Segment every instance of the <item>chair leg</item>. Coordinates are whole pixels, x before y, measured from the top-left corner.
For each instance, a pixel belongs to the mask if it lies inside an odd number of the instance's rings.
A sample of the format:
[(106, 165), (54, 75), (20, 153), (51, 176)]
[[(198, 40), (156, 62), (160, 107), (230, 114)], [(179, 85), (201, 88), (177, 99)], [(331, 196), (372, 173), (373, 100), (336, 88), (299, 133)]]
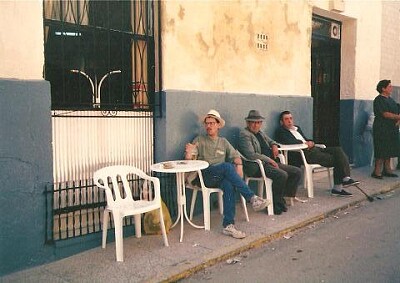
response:
[(123, 219), (121, 216), (113, 214), (115, 229), (115, 235), (116, 255), (116, 259), (118, 262), (122, 262), (123, 260), (123, 234), (122, 219)]
[(163, 214), (162, 207), (162, 205), (159, 210), (160, 222), (161, 229), (164, 243), (164, 245), (168, 247), (169, 245), (167, 236), (165, 226)]
[(270, 215), (274, 215), (273, 201), (272, 184), (272, 180), (268, 179), (267, 179), (265, 184), (266, 198), (271, 202), (269, 206), (268, 207), (268, 214)]
[(103, 223), (102, 240), (102, 247), (103, 249), (106, 248), (106, 243), (108, 228), (109, 214), (110, 212), (106, 209), (104, 209), (103, 214)]
[(262, 198), (264, 198), (264, 191), (263, 193), (264, 189), (264, 182), (262, 181), (257, 181), (258, 185), (258, 196)]
[(141, 238), (141, 214), (136, 214), (135, 216), (134, 214), (135, 228), (135, 234), (136, 238)]
[(206, 231), (209, 231), (210, 229), (210, 194), (206, 192), (203, 191), (203, 206), (204, 222), (204, 226)]
[(332, 189), (334, 185), (332, 173), (331, 175), (331, 169), (329, 168), (327, 168), (328, 174), (328, 178), (330, 189)]
[(314, 197), (313, 188), (313, 175), (312, 177), (313, 172), (312, 168), (309, 166), (305, 166), (305, 175), (307, 186), (308, 196), (309, 198), (313, 198)]
[(193, 188), (191, 203), (190, 210), (189, 219), (192, 220), (193, 216), (194, 209), (196, 201), (198, 190), (194, 189)]
[(243, 208), (245, 216), (247, 222), (249, 222), (249, 218), (247, 209), (246, 200), (243, 196), (239, 196), (241, 197), (241, 201)]
[(223, 192), (221, 191), (222, 192), (218, 192), (218, 202), (220, 215), (223, 215)]

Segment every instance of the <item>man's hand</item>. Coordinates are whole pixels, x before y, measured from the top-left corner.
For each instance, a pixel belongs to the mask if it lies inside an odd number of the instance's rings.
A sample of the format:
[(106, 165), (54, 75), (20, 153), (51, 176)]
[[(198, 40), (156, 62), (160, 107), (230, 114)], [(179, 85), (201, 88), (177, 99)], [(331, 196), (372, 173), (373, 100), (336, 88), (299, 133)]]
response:
[(242, 159), (239, 157), (238, 157), (233, 160), (233, 163), (235, 167), (237, 174), (242, 178), (244, 177), (243, 170), (243, 166)]
[(268, 163), (272, 166), (276, 168), (279, 168), (278, 163), (271, 159), (267, 161), (269, 162)]
[(308, 147), (308, 149), (310, 149), (314, 147), (315, 145), (316, 144), (312, 141), (306, 141), (305, 143)]
[(185, 159), (188, 160), (192, 159), (192, 153), (195, 149), (196, 151), (197, 146), (196, 144), (188, 143), (185, 146)]
[(274, 144), (271, 146), (273, 158), (275, 159), (277, 158), (279, 154), (279, 150), (277, 145), (275, 144)]

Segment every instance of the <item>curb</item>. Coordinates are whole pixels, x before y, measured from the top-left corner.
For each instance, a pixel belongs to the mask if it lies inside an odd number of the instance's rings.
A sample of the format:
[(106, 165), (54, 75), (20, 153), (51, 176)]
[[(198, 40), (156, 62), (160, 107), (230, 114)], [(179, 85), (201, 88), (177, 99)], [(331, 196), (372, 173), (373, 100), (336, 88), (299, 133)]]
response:
[[(251, 249), (259, 247), (276, 239), (283, 237), (286, 233), (294, 232), (313, 223), (320, 221), (340, 211), (357, 205), (358, 204), (367, 200), (365, 197), (326, 212), (296, 224), (272, 234), (260, 236), (256, 235), (252, 237), (256, 238), (245, 244), (219, 255), (212, 255), (200, 263), (193, 263), (191, 267), (185, 268), (185, 270), (170, 275), (166, 275), (156, 278), (147, 279), (146, 282), (176, 282), (206, 268), (214, 265)], [(371, 197), (390, 192), (395, 190), (400, 189), (400, 182), (384, 187), (376, 193), (370, 194)]]

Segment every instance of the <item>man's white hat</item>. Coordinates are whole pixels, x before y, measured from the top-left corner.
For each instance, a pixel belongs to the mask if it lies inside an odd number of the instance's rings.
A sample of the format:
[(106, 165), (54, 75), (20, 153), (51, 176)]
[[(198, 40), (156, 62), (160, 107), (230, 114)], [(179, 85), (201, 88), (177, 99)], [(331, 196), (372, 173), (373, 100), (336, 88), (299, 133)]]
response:
[(218, 111), (217, 111), (213, 109), (211, 109), (204, 117), (202, 121), (203, 122), (205, 122), (205, 119), (209, 117), (212, 118), (216, 119), (219, 122), (220, 128), (223, 128), (225, 124), (225, 123), (224, 119), (222, 119)]

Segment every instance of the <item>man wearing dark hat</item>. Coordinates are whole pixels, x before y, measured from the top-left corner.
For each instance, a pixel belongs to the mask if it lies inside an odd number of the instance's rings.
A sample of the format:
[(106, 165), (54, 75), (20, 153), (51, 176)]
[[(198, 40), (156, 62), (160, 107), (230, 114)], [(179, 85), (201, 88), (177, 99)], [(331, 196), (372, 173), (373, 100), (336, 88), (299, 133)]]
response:
[(210, 110), (202, 119), (207, 135), (200, 135), (195, 138), (192, 143), (186, 144), (185, 151), (185, 159), (191, 159), (193, 148), (197, 148), (198, 155), (198, 159), (207, 161), (210, 165), (208, 168), (202, 170), (202, 175), (206, 186), (213, 187), (219, 186), (223, 191), (223, 233), (238, 239), (246, 237), (245, 233), (239, 230), (234, 226), (235, 208), (235, 191), (237, 190), (245, 199), (251, 203), (254, 211), (260, 211), (266, 208), (270, 202), (255, 195), (250, 189), (239, 174), (242, 173), (242, 161), (240, 156), (227, 139), (219, 136), (219, 129), (225, 126), (225, 122), (216, 110)]
[[(273, 180), (272, 187), (273, 194), (274, 212), (276, 214), (280, 214), (287, 211), (286, 203), (283, 197), (295, 197), (298, 185), (301, 179), (302, 171), (298, 168), (294, 166), (282, 164), (276, 161), (279, 153), (277, 143), (260, 130), (264, 119), (257, 110), (251, 110), (245, 119), (248, 126), (240, 131), (239, 140), (239, 149), (246, 158), (251, 160), (260, 159), (264, 164), (264, 168), (266, 176)], [(244, 162), (244, 173), (248, 176), (260, 176), (260, 173), (258, 165), (252, 162)]]

